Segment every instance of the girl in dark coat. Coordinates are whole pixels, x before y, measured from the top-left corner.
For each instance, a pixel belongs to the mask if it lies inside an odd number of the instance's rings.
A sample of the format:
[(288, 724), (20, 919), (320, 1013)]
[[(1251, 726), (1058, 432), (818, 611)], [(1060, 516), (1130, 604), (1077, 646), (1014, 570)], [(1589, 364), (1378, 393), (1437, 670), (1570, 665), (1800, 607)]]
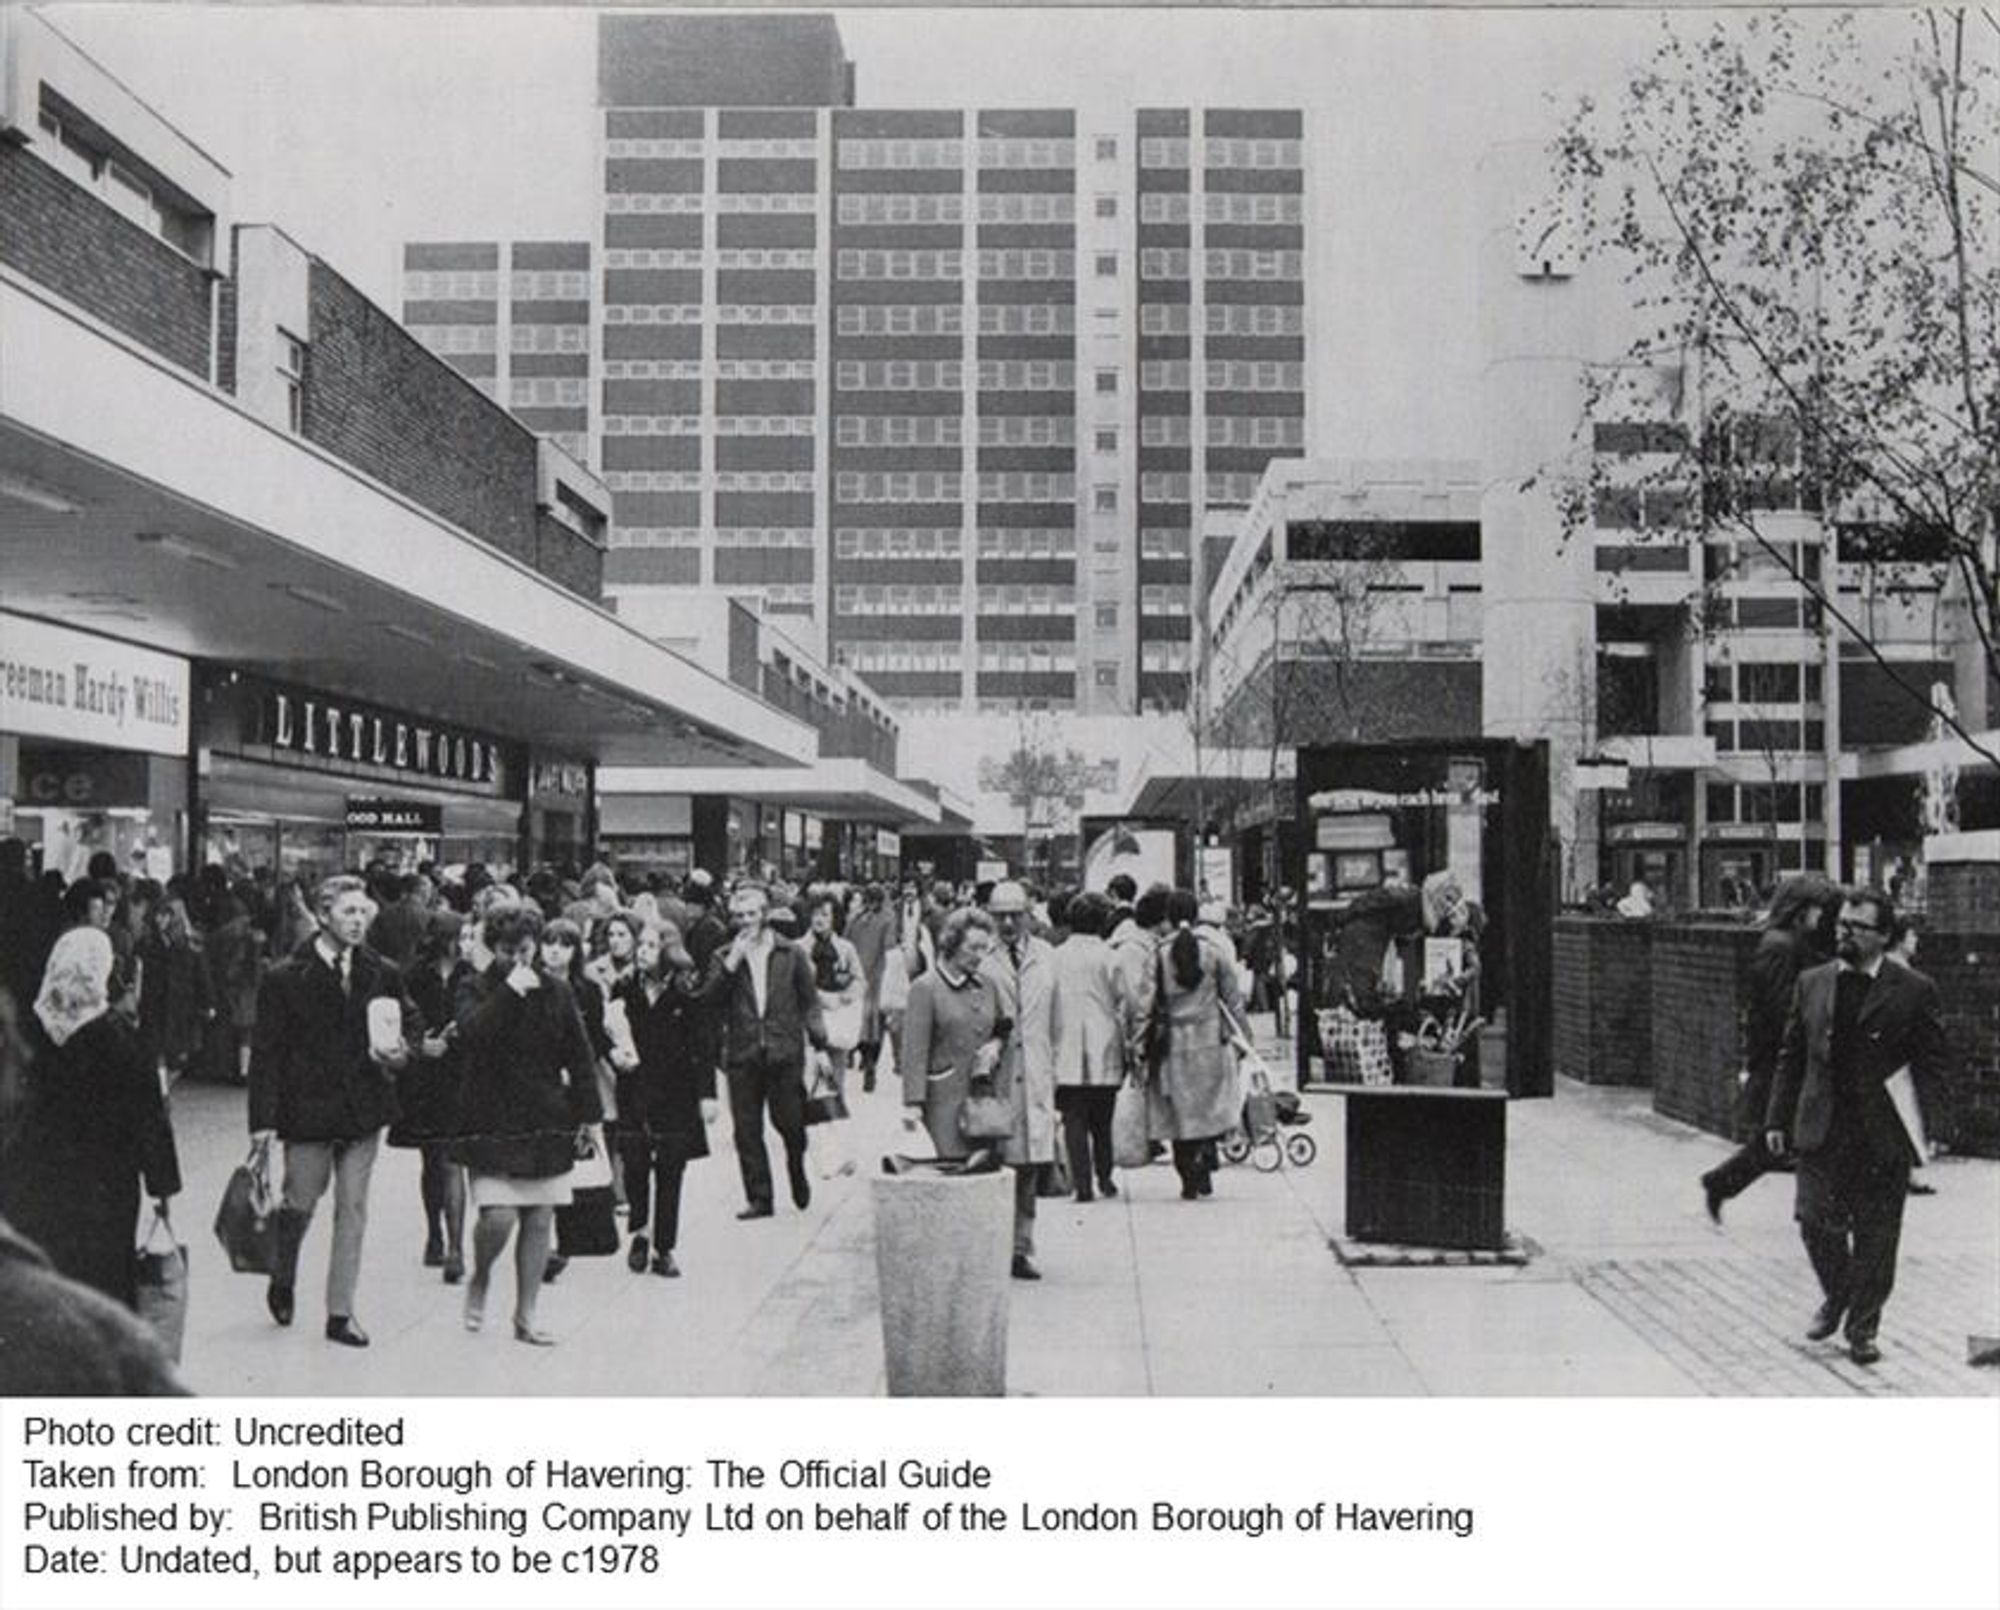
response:
[(515, 1338), (530, 1345), (552, 1346), (555, 1338), (535, 1327), (535, 1308), (552, 1242), (554, 1210), (571, 1199), (569, 1179), (583, 1130), (601, 1118), (592, 1050), (571, 989), (538, 967), (541, 913), (530, 905), (497, 907), (484, 918), (484, 943), (494, 956), (482, 996), (459, 1022), (458, 1042), (463, 1065), (459, 1153), (471, 1171), (471, 1196), (479, 1211), (464, 1315), (468, 1330), (481, 1329), (491, 1271), (517, 1226)]
[[(593, 1052), (600, 1105), (605, 1115), (604, 1138), (610, 1157), (619, 1157), (619, 1107), (609, 1062), (610, 1036), (605, 1024), (605, 989), (586, 967), (584, 957), (585, 939), (581, 925), (565, 917), (548, 919), (543, 929), (540, 944), (540, 965), (550, 976), (566, 983), (574, 994)], [(553, 1252), (544, 1273), (545, 1284), (554, 1282), (568, 1265), (566, 1256)]]
[(422, 1262), (426, 1268), (441, 1268), (444, 1283), (456, 1284), (464, 1277), (463, 1240), (466, 1198), (465, 1172), (451, 1155), (451, 1141), (458, 1132), (458, 1107), (462, 1070), (456, 1047), (457, 1019), (475, 1002), (475, 966), (461, 951), (467, 924), (455, 912), (432, 912), (408, 979), (409, 992), (427, 1028), (417, 1054), (399, 1073), (397, 1087), (399, 1116), (386, 1135), (389, 1146), (419, 1148), (421, 1155), (420, 1192), (426, 1231)]
[(163, 897), (152, 906), (137, 946), (140, 982), (139, 1018), (142, 1042), (153, 1064), (171, 1081), (185, 1071), (202, 1046), (208, 1022), (214, 1015), (208, 965), (181, 898)]
[(214, 909), (215, 920), (203, 940), (216, 1016), (212, 1029), (217, 1053), (210, 1066), (240, 1085), (247, 1085), (250, 1050), (265, 939), (254, 926), (246, 895), (231, 891), (219, 897)]
[(634, 1054), (613, 1053), (630, 1062), (620, 1082), (626, 1187), (632, 1235), (627, 1264), (636, 1274), (649, 1266), (656, 1275), (675, 1277), (680, 1273), (673, 1255), (677, 1242), (681, 1185), (688, 1162), (708, 1156), (707, 1127), (717, 1116), (714, 1064), (701, 1050), (705, 1041), (698, 1029), (698, 973), (675, 925), (667, 923), (646, 929), (638, 941), (636, 972), (613, 992), (631, 1025)]
[(39, 1245), (59, 1272), (131, 1307), (135, 1304), (134, 1255), (141, 1181), (161, 1211), (180, 1188), (176, 1150), (158, 1075), (127, 1022), (110, 1007), (113, 944), (103, 931), (85, 926), (62, 935), (51, 954), (34, 1008), (40, 1031), (26, 1081), (26, 1104), (0, 1163), (0, 1209), (20, 1233)]

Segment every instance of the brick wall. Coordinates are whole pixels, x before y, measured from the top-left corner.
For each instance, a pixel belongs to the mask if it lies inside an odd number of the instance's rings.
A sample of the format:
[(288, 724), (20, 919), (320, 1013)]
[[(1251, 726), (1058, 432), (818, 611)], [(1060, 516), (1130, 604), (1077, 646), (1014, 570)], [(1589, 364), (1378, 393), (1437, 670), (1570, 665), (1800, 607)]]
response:
[(210, 276), (206, 271), (23, 148), (0, 141), (0, 260), (84, 309), (171, 362), (205, 380), (209, 374), (211, 338)]
[(1943, 932), (2000, 934), (2000, 864), (1976, 863), (1942, 863), (1929, 866), (1926, 883), (1926, 924)]
[(1556, 1072), (1587, 1083), (1644, 1087), (1652, 1082), (1650, 960), (1652, 926), (1639, 922), (1566, 916), (1557, 922), (1555, 940), (1553, 1055)]
[(1734, 1117), (1742, 1055), (1740, 1034), (1747, 967), (1759, 935), (1756, 929), (1746, 925), (1681, 922), (1651, 923), (1650, 987), (1651, 1065), (1656, 1112), (1734, 1139)]
[(534, 437), (427, 351), (397, 323), (326, 266), (314, 260), (309, 277), (309, 347), (304, 432), (307, 437), (359, 469), (526, 564), (538, 566), (541, 545), (537, 529), (537, 451)]
[(603, 549), (545, 511), (537, 510), (536, 515), (536, 539), (535, 568), (562, 587), (592, 602), (600, 601), (602, 594), (605, 553)]
[[(1650, 1005), (1654, 1107), (1661, 1114), (1733, 1138), (1736, 1074), (1741, 1065), (1739, 1026), (1744, 1003), (1744, 976), (1758, 936), (1754, 928), (1720, 924), (1656, 923), (1651, 925)], [(1917, 965), (1940, 986), (1949, 1041), (1946, 1138), (1958, 1152), (2000, 1158), (2000, 928), (1972, 935), (1932, 928), (1924, 937)]]

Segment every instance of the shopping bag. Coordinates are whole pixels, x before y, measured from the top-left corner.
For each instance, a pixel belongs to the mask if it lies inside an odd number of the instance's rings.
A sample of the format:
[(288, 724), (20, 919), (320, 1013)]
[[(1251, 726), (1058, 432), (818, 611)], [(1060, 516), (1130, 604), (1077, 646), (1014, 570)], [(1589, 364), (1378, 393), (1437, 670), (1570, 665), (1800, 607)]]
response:
[(904, 950), (898, 945), (889, 948), (885, 953), (881, 969), (877, 1010), (884, 1013), (905, 1011), (908, 1003), (910, 978)]
[(815, 1074), (804, 1104), (804, 1121), (807, 1126), (815, 1126), (847, 1119), (849, 1115), (838, 1074), (830, 1068)]
[(611, 1256), (619, 1250), (620, 1238), (615, 1215), (615, 1196), (612, 1186), (607, 1185), (573, 1188), (571, 1203), (556, 1208), (557, 1252), (565, 1258)]
[(1038, 1197), (1055, 1199), (1069, 1196), (1074, 1188), (1067, 1154), (1059, 1139), (1054, 1159), (1037, 1167), (1036, 1193)]
[(991, 1077), (976, 1076), (971, 1080), (970, 1091), (959, 1110), (958, 1126), (961, 1137), (968, 1141), (977, 1142), (1008, 1139), (1014, 1130), (1012, 1103), (996, 1095)]
[(152, 1329), (170, 1358), (177, 1364), (180, 1360), (187, 1316), (188, 1288), (188, 1250), (176, 1240), (167, 1212), (161, 1207), (155, 1209), (146, 1233), (135, 1253), (136, 1313)]
[(269, 1274), (275, 1257), (277, 1200), (269, 1181), (269, 1145), (254, 1145), (245, 1161), (234, 1169), (227, 1184), (214, 1221), (214, 1231), (235, 1272)]
[(823, 1017), (827, 1044), (833, 1051), (846, 1052), (854, 1049), (860, 1044), (865, 1012), (865, 1000), (858, 994), (853, 1000), (823, 1007)]
[(1112, 1134), (1114, 1163), (1121, 1168), (1142, 1168), (1150, 1162), (1151, 1156), (1146, 1092), (1142, 1086), (1129, 1082), (1119, 1088), (1114, 1108)]
[(593, 1125), (588, 1128), (583, 1143), (577, 1147), (576, 1160), (570, 1174), (572, 1190), (613, 1186), (613, 1172), (610, 1151), (600, 1126)]
[(1350, 1007), (1339, 1006), (1319, 1012), (1318, 1023), (1329, 1079), (1339, 1082), (1376, 1086), (1393, 1083), (1393, 1066), (1390, 1056), (1386, 1030), (1381, 1022), (1359, 1018)]

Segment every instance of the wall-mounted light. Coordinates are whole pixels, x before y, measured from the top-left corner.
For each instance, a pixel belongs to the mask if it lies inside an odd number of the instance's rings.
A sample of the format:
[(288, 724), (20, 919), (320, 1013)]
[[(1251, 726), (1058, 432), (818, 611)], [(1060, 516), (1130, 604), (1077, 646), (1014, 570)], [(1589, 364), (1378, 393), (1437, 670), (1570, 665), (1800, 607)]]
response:
[(387, 622), (375, 622), (377, 629), (388, 635), (410, 643), (425, 647), (432, 647), (432, 639), (423, 632), (399, 623)]
[(269, 584), (272, 589), (297, 601), (331, 614), (344, 615), (350, 613), (349, 606), (341, 600), (307, 586), (289, 583), (274, 582)]
[(30, 478), (6, 471), (0, 471), (0, 495), (16, 502), (53, 514), (75, 515), (86, 506), (85, 502)]
[(134, 534), (135, 542), (185, 562), (202, 565), (219, 570), (232, 571), (238, 568), (237, 562), (231, 557), (176, 536), (157, 532), (143, 531)]

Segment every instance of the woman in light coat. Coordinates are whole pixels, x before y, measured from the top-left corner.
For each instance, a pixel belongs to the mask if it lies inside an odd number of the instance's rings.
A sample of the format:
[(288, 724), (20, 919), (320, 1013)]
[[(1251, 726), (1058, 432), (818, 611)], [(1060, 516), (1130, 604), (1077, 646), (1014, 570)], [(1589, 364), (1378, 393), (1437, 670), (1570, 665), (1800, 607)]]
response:
[(1167, 1041), (1157, 1067), (1143, 1072), (1166, 1104), (1175, 1165), (1185, 1200), (1210, 1195), (1216, 1163), (1214, 1143), (1236, 1123), (1240, 1100), (1232, 1020), (1241, 1021), (1242, 995), (1235, 968), (1215, 940), (1194, 925), (1198, 904), (1190, 891), (1174, 890), (1166, 902), (1169, 934), (1155, 950), (1152, 967), (1143, 974), (1135, 1017), (1142, 1025), (1160, 1002), (1165, 1002)]
[(1054, 951), (1053, 1028), (1056, 1098), (1076, 1201), (1091, 1202), (1096, 1191), (1109, 1198), (1118, 1195), (1113, 1179), (1112, 1124), (1116, 1095), (1126, 1071), (1124, 1028), (1128, 1007), (1125, 977), (1103, 933), (1113, 909), (1105, 896), (1086, 892), (1069, 901), (1065, 918), (1070, 937)]

